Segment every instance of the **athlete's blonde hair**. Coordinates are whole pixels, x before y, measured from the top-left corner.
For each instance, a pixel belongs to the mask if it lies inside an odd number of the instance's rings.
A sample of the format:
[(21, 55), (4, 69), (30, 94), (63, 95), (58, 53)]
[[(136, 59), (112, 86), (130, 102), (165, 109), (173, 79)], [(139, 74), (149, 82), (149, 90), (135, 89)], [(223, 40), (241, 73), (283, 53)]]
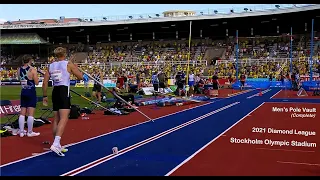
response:
[(62, 47), (57, 47), (54, 51), (54, 53), (57, 58), (66, 57), (67, 53), (66, 49)]

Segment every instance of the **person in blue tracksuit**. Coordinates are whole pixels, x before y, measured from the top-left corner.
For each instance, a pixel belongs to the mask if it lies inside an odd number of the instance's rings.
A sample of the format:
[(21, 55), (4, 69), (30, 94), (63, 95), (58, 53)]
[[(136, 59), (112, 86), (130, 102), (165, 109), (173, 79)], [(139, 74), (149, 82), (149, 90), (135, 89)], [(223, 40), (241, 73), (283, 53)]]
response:
[(21, 88), (20, 105), (21, 109), (19, 119), (19, 131), (16, 133), (19, 134), (21, 138), (25, 135), (24, 130), (25, 121), (26, 117), (25, 117), (27, 114), (27, 122), (28, 130), (26, 134), (29, 137), (39, 136), (41, 134), (33, 131), (34, 114), (37, 102), (36, 90), (35, 86), (39, 84), (39, 80), (38, 75), (36, 68), (32, 67), (31, 65), (34, 60), (33, 60), (32, 56), (28, 55), (23, 55), (22, 60), (23, 66), (18, 69), (18, 77), (21, 83), (22, 90)]

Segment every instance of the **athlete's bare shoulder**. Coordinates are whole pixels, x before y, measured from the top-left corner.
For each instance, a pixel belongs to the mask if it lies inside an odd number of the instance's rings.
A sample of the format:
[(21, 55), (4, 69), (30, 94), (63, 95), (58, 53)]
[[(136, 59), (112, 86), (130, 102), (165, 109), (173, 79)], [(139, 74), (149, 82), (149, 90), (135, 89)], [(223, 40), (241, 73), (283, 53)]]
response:
[(69, 61), (68, 60), (68, 65), (67, 63), (68, 68), (72, 69), (76, 66), (75, 65), (73, 62)]
[(30, 71), (32, 71), (36, 70), (36, 68), (31, 66), (28, 67), (30, 67)]

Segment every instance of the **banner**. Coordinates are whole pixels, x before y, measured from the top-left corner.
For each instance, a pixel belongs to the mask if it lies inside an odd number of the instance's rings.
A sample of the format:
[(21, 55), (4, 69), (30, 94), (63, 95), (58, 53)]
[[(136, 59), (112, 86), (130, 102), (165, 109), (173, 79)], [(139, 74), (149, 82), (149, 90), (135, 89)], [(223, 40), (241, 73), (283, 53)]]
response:
[(307, 91), (320, 91), (320, 81), (313, 81), (309, 82), (311, 81), (307, 81), (302, 83), (302, 87)]
[[(300, 76), (300, 78), (301, 82), (310, 81), (310, 76)], [(318, 76), (313, 76), (312, 81), (320, 81), (320, 77)]]
[[(42, 87), (43, 83), (41, 80), (38, 85), (34, 86), (37, 87)], [(52, 84), (53, 86), (53, 81), (51, 80), (50, 79), (48, 85), (49, 83), (49, 88)]]
[[(84, 82), (79, 82), (81, 83), (77, 83), (76, 82), (75, 87), (84, 87)], [(90, 83), (89, 81), (88, 86), (89, 87), (91, 88), (94, 87), (94, 83)]]
[(70, 84), (71, 86), (75, 86), (77, 82), (78, 83), (81, 81), (77, 80), (70, 80)]
[(104, 87), (111, 88), (116, 87), (116, 81), (108, 79), (107, 80), (103, 80), (103, 83)]
[(43, 82), (41, 82), (43, 81), (39, 82), (39, 84), (34, 87), (42, 87)]
[[(143, 87), (142, 90), (143, 91), (145, 95), (152, 95), (154, 90), (154, 88), (152, 87)], [(164, 88), (164, 94), (172, 93), (173, 92), (170, 88), (166, 87), (168, 88)], [(159, 88), (159, 92), (163, 92), (163, 88)]]
[[(12, 103), (10, 104), (12, 105), (0, 106), (0, 116), (1, 118), (5, 116), (7, 114), (11, 114), (20, 112), (21, 108), (20, 110), (20, 100), (8, 100)], [(2, 100), (5, 101), (7, 100)]]
[[(292, 87), (291, 82), (291, 81), (286, 80), (283, 85), (281, 81), (266, 81), (265, 78), (260, 78), (260, 81), (255, 80), (257, 79), (252, 79), (248, 78), (245, 83), (245, 88), (250, 88), (254, 89), (258, 88), (265, 89), (272, 87), (281, 87), (290, 88)], [(236, 81), (232, 86), (233, 89), (240, 89), (240, 81)]]
[(15, 79), (11, 80), (2, 80), (1, 82), (1, 86), (6, 85), (20, 85), (21, 83), (21, 82)]

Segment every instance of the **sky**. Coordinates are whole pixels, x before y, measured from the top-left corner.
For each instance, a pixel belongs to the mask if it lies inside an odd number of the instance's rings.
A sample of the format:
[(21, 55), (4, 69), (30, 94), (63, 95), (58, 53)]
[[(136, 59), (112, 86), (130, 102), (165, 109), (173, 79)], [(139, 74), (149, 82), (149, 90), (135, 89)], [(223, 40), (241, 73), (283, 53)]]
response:
[(260, 6), (263, 4), (235, 4), (237, 5), (229, 4), (0, 4), (0, 21), (4, 22), (5, 21), (27, 20), (44, 19), (59, 19), (60, 16), (64, 16), (66, 18), (81, 18), (100, 17), (126, 15), (156, 13), (160, 14), (165, 11), (170, 10), (195, 10), (204, 11), (209, 9), (212, 10), (217, 10), (238, 9), (246, 7)]

